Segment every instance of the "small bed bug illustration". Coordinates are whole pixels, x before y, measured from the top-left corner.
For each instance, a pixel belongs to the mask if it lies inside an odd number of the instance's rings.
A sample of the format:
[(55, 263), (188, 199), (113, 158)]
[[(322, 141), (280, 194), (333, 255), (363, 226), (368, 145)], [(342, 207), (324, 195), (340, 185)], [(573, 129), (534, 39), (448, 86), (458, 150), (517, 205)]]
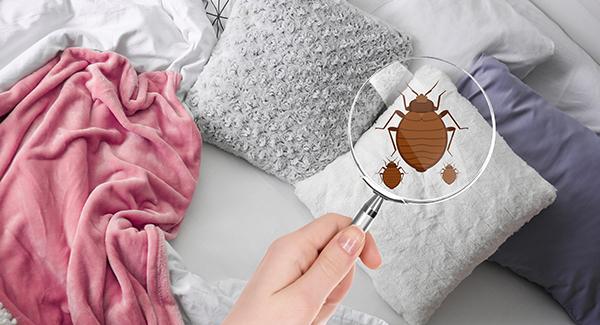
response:
[[(438, 85), (438, 80), (428, 92), (419, 94), (407, 84), (408, 88), (417, 96), (407, 107), (405, 95), (401, 93), (403, 100), (405, 109), (408, 113), (404, 114), (401, 110), (396, 110), (383, 127), (376, 129), (383, 129), (387, 128), (394, 150), (393, 155), (397, 150), (405, 162), (419, 172), (424, 172), (437, 163), (442, 157), (447, 150), (450, 154), (450, 149), (456, 129), (455, 127), (446, 127), (442, 118), (448, 115), (459, 130), (469, 128), (460, 126), (448, 110), (444, 110), (437, 114), (442, 95), (447, 91), (443, 91), (438, 97), (437, 106), (434, 106), (433, 102), (426, 97)], [(401, 120), (397, 127), (387, 127), (396, 114), (400, 116)], [(452, 133), (448, 142), (448, 132)], [(392, 133), (395, 132), (395, 140)]]
[(398, 166), (397, 162), (391, 161), (386, 162), (384, 161), (385, 166), (380, 169), (378, 173), (380, 176), (383, 182), (388, 188), (393, 189), (399, 185), (402, 179), (405, 174), (405, 172), (402, 167)]
[(442, 180), (449, 185), (453, 183), (456, 179), (457, 177), (458, 171), (455, 167), (450, 164), (446, 164), (446, 166), (444, 167), (440, 173), (442, 176)]

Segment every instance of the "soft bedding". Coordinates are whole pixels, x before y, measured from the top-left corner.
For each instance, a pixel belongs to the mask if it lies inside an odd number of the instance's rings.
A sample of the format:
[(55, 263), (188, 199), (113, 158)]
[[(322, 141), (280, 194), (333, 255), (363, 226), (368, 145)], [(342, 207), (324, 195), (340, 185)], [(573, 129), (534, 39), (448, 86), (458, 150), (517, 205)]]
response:
[[(301, 180), (319, 171), (331, 161), (347, 150), (344, 127), (355, 90), (373, 73), (391, 61), (406, 57), (412, 52), (410, 38), (365, 15), (346, 3), (334, 0), (235, 0), (228, 24), (207, 65), (185, 99), (206, 141), (243, 158), (269, 173), (289, 182)], [(382, 103), (374, 100), (363, 103), (357, 111), (356, 131), (360, 133), (366, 130), (383, 108)]]
[(527, 0), (527, 2), (531, 2), (549, 18), (557, 24), (570, 38), (590, 55), (594, 59), (596, 63), (600, 64), (600, 46), (595, 31), (600, 30), (600, 3), (596, 0), (575, 0), (567, 2), (560, 0)]
[(0, 1), (0, 91), (5, 90), (22, 78), (36, 70), (64, 49), (77, 46), (93, 49), (116, 52), (125, 56), (138, 71), (170, 70), (182, 75), (181, 85), (178, 93), (181, 97), (195, 81), (208, 59), (216, 40), (215, 33), (205, 13), (204, 6), (200, 0), (175, 0), (127, 1), (113, 0), (105, 1), (83, 0), (28, 0), (26, 1)]
[[(600, 134), (600, 85), (600, 65), (563, 30), (562, 26), (553, 21), (539, 8), (530, 1), (514, 0), (506, 0), (522, 15), (532, 22), (535, 26), (555, 43), (555, 54), (545, 62), (536, 67), (524, 80), (527, 84), (547, 101), (595, 132)], [(574, 7), (578, 1), (574, 1)]]
[(195, 124), (176, 97), (180, 76), (173, 72), (150, 72), (138, 74), (124, 57), (109, 52), (101, 53), (88, 49), (70, 48), (7, 91), (0, 93), (0, 116), (5, 116), (0, 128), (0, 300), (20, 324), (180, 324), (181, 320), (179, 310), (170, 290), (164, 240), (174, 238), (194, 192), (199, 171), (201, 140)]
[[(504, 137), (511, 148), (557, 188), (557, 199), (501, 246), (491, 259), (544, 288), (558, 301), (577, 324), (590, 325), (600, 324), (600, 138), (575, 120), (559, 111), (510, 73), (504, 65), (490, 57), (482, 56), (474, 64), (470, 71), (486, 91), (496, 109), (498, 131)], [(484, 99), (477, 87), (469, 80), (463, 80), (459, 86), (461, 93), (475, 104), (483, 116), (489, 121), (489, 116)]]
[[(0, 24), (11, 27), (9, 34), (0, 34), (0, 43), (5, 51), (0, 52), (0, 91), (7, 89), (18, 80), (39, 67), (61, 50), (69, 46), (78, 44), (104, 50), (113, 49), (130, 57), (137, 70), (142, 71), (167, 68), (180, 72), (184, 75), (182, 88), (179, 93), (180, 97), (193, 81), (207, 59), (214, 42), (214, 38), (207, 31), (204, 18), (196, 14), (196, 4), (201, 1), (190, 2), (179, 8), (178, 2), (161, 2), (170, 17), (175, 20), (182, 18), (186, 25), (191, 22), (190, 27), (176, 27), (181, 33), (175, 32), (166, 37), (160, 37), (162, 32), (164, 36), (173, 31), (171, 22), (160, 24), (141, 23), (125, 33), (108, 33), (108, 36), (119, 35), (114, 39), (105, 39), (106, 35), (95, 29), (89, 33), (70, 30), (61, 37), (59, 32), (44, 37), (29, 47), (18, 47), (30, 41), (32, 34), (23, 32), (39, 27), (38, 31), (56, 26), (72, 17), (73, 13), (69, 11), (68, 6), (60, 7), (65, 2), (27, 2), (11, 7), (15, 2), (0, 2)], [(240, 195), (238, 203), (240, 207), (233, 212), (239, 215), (251, 215), (253, 219), (241, 224), (239, 218), (226, 219), (222, 207), (226, 202), (218, 199), (230, 196), (231, 191), (217, 191), (216, 200), (204, 201), (213, 207), (206, 210), (209, 214), (204, 213), (198, 214), (198, 209), (192, 210), (190, 214), (203, 216), (202, 220), (221, 217), (226, 220), (208, 224), (214, 225), (220, 222), (227, 231), (216, 235), (212, 229), (203, 233), (208, 235), (198, 242), (198, 229), (187, 229), (187, 238), (179, 241), (178, 249), (188, 252), (187, 259), (193, 261), (198, 272), (210, 269), (213, 274), (227, 273), (231, 276), (245, 277), (249, 276), (250, 268), (241, 269), (240, 264), (252, 265), (254, 259), (258, 259), (269, 241), (275, 237), (278, 228), (280, 233), (291, 230), (296, 226), (306, 222), (304, 207), (293, 198), (291, 192), (287, 193), (285, 185), (253, 168), (240, 162), (243, 168), (225, 164), (213, 186), (209, 189), (204, 188), (203, 194), (219, 186), (224, 182), (235, 185), (245, 180), (234, 176), (249, 170), (255, 177), (250, 181), (259, 182), (259, 186), (252, 185), (252, 189)], [(480, 281), (479, 285), (470, 283), (471, 292), (482, 293), (486, 289), (494, 291), (493, 296), (506, 298), (497, 300), (497, 304), (480, 304), (489, 296), (473, 294), (475, 301), (464, 302), (465, 307), (457, 313), (457, 299), (464, 299), (465, 291), (470, 290), (463, 288), (454, 298), (453, 303), (446, 307), (442, 318), (433, 318), (432, 323), (450, 324), (454, 321), (458, 324), (465, 324), (464, 319), (456, 314), (474, 314), (474, 318), (466, 318), (493, 322), (494, 312), (502, 309), (502, 303), (509, 301), (517, 301), (521, 298), (522, 305), (527, 305), (527, 311), (520, 310), (518, 303), (505, 305), (506, 310), (521, 317), (511, 317), (511, 319), (529, 320), (522, 323), (532, 324), (535, 320), (547, 324), (567, 324), (554, 311), (551, 305), (545, 304), (544, 297), (535, 294), (534, 290), (530, 289), (523, 290), (523, 286), (513, 279), (503, 278), (505, 282), (499, 281), (501, 271), (489, 271), (490, 267), (484, 265), (474, 281)], [(350, 299), (356, 307), (370, 306), (372, 310), (380, 311), (385, 309), (371, 291), (370, 282), (367, 278), (359, 276), (354, 294), (350, 293)], [(228, 256), (220, 247), (224, 235), (232, 232), (237, 234), (226, 245), (238, 248)], [(265, 195), (255, 188), (262, 188), (277, 193), (277, 203), (271, 206), (279, 206), (279, 210), (265, 207), (261, 202), (275, 198), (273, 194)], [(135, 25), (143, 17), (134, 13), (132, 20), (130, 15), (117, 16), (118, 19)], [(285, 223), (280, 218), (269, 221), (262, 214), (277, 213), (286, 215)], [(59, 23), (46, 19), (58, 11), (64, 15)], [(497, 294), (507, 287), (520, 293), (519, 297), (511, 297), (512, 292), (504, 292), (504, 296)], [(175, 58), (181, 52), (172, 49), (185, 48), (186, 44), (191, 46), (185, 51), (185, 57)], [(196, 39), (190, 36), (198, 31), (196, 24), (201, 24), (202, 36)], [(0, 303), (0, 325), (5, 320), (10, 323), (8, 314), (2, 315), (2, 306)], [(163, 21), (163, 14), (149, 15), (151, 21)], [(545, 87), (544, 80), (553, 78), (537, 77), (539, 89)], [(368, 1), (367, 5), (374, 10), (381, 5), (376, 1)], [(27, 10), (36, 7), (41, 15), (27, 15)], [(504, 315), (495, 315), (497, 323), (505, 323)], [(552, 71), (552, 64), (545, 65), (539, 71)], [(227, 162), (237, 159), (221, 152)], [(99, 26), (112, 25), (104, 21), (94, 21)], [(25, 34), (27, 42), (14, 42)], [(576, 107), (583, 107), (592, 100), (582, 101)], [(518, 71), (530, 70), (533, 65), (529, 60), (528, 68), (524, 70), (519, 67)], [(0, 113), (0, 126), (7, 114)], [(148, 32), (148, 37), (138, 37), (140, 32)], [(476, 306), (480, 306), (479, 311), (484, 311), (478, 316), (478, 310), (470, 310)], [(148, 31), (144, 28), (160, 26), (153, 31)], [(200, 20), (190, 21), (186, 19), (200, 17)], [(561, 92), (547, 91), (552, 96)], [(103, 19), (116, 18), (106, 14)], [(200, 60), (198, 65), (193, 63), (196, 57)], [(210, 261), (210, 267), (201, 261)], [(532, 82), (536, 84), (536, 78), (531, 77)], [(231, 299), (228, 292), (224, 297)], [(276, 222), (279, 228), (271, 226)], [(261, 240), (256, 240), (256, 236), (261, 236)], [(201, 223), (203, 230), (206, 223)], [(586, 124), (588, 120), (580, 119)], [(567, 56), (563, 50), (563, 58)], [(103, 31), (112, 29), (107, 27)], [(252, 212), (247, 214), (249, 208)], [(180, 10), (185, 7), (190, 9)], [(287, 228), (280, 225), (286, 224)], [(171, 15), (183, 15), (176, 17)], [(184, 67), (188, 65), (190, 70)], [(245, 252), (237, 255), (241, 251)]]
[[(380, 270), (368, 271), (379, 294), (410, 324), (425, 324), (449, 293), (478, 265), (494, 253), (503, 241), (553, 201), (555, 197), (554, 188), (513, 152), (502, 139), (497, 139), (492, 159), (485, 171), (476, 183), (464, 193), (448, 201), (429, 205), (419, 205), (384, 203), (371, 230), (382, 252), (384, 262)], [(373, 193), (363, 183), (348, 152), (332, 162), (321, 172), (296, 184), (296, 193), (316, 217), (327, 212), (335, 212), (352, 216)], [(469, 137), (487, 139), (491, 129), (473, 106), (464, 98), (459, 95), (454, 85), (446, 75), (431, 67), (425, 66), (417, 71), (410, 84), (413, 89), (428, 89), (439, 80), (439, 84), (429, 96), (436, 98), (442, 90), (447, 90), (444, 96), (444, 105), (454, 116), (461, 116), (461, 123), (469, 126)], [(374, 126), (383, 126), (395, 109), (402, 109), (402, 97), (396, 101), (357, 142), (354, 149), (371, 160), (362, 160), (363, 165), (380, 165), (380, 158), (389, 152), (389, 144), (380, 138), (387, 136)], [(453, 151), (460, 150), (463, 157), (477, 153), (475, 145), (456, 136), (453, 142)], [(478, 168), (470, 160), (455, 161), (460, 169)], [(415, 98), (410, 91), (405, 91), (407, 102)], [(449, 155), (441, 160), (453, 160)], [(433, 167), (442, 170), (440, 164)], [(425, 191), (434, 189), (428, 185)]]
[[(496, 58), (507, 65), (513, 73), (521, 77), (526, 76), (535, 66), (549, 58), (553, 54), (554, 44), (550, 39), (539, 32), (531, 23), (521, 16), (503, 0), (464, 0), (460, 1), (430, 0), (348, 0), (348, 2), (409, 35), (414, 39), (414, 55), (420, 56), (424, 55), (437, 57), (448, 60), (463, 68), (467, 68), (474, 58), (483, 52)], [(450, 78), (456, 79), (461, 77), (449, 69)]]

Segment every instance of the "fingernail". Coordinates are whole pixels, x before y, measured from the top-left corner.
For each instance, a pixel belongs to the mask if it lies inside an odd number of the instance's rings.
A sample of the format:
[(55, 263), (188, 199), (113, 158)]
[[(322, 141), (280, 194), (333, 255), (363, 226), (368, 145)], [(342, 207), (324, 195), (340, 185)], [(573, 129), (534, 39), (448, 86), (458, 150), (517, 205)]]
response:
[(364, 239), (364, 232), (355, 226), (351, 226), (343, 231), (339, 237), (338, 242), (340, 246), (347, 254), (351, 255), (355, 255), (361, 244)]

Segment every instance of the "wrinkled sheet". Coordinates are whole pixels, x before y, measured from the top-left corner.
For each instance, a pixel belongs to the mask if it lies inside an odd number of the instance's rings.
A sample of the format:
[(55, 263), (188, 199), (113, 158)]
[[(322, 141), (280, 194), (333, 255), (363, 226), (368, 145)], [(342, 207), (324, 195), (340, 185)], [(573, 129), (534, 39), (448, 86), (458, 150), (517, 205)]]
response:
[(97, 1), (93, 0), (34, 0), (20, 1), (10, 0), (0, 2), (0, 91), (4, 91), (16, 82), (34, 71), (68, 47), (82, 47), (115, 52), (127, 57), (139, 72), (162, 70), (173, 71), (183, 75), (178, 92), (181, 98), (196, 80), (209, 58), (216, 41), (215, 32), (206, 14), (204, 2), (197, 0), (132, 0), (128, 1), (114, 0)]
[(164, 240), (174, 238), (192, 197), (198, 179), (201, 142), (199, 131), (176, 97), (180, 76), (173, 72), (154, 72), (138, 74), (125, 58), (113, 53), (71, 48), (0, 95), (0, 115), (5, 117), (0, 126), (0, 300), (21, 324), (176, 324), (182, 321), (177, 305), (170, 291)]

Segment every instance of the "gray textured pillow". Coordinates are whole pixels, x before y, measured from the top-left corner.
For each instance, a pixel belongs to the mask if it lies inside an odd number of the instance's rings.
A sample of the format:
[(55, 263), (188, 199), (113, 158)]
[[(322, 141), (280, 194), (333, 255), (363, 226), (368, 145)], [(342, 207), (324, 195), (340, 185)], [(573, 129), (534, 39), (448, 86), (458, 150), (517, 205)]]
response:
[[(192, 112), (205, 140), (246, 159), (252, 164), (289, 182), (301, 180), (321, 170), (330, 162), (347, 150), (345, 126), (349, 109), (356, 91), (368, 77), (387, 63), (409, 55), (412, 49), (409, 38), (360, 12), (343, 1), (327, 0), (236, 0), (225, 30), (210, 59), (185, 101)], [(375, 100), (359, 107), (355, 132), (363, 133), (386, 106)]]

